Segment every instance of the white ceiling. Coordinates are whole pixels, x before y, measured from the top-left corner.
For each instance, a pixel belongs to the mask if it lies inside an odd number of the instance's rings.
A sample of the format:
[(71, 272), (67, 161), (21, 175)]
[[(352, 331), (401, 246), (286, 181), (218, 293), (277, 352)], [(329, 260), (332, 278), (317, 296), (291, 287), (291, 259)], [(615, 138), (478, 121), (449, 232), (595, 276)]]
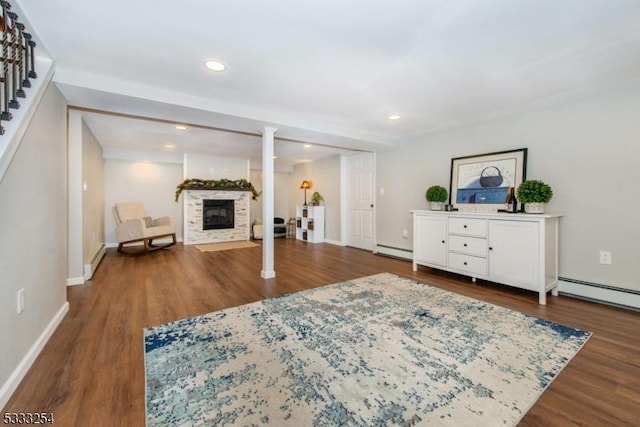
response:
[[(640, 78), (640, 0), (400, 0), (300, 1), (274, 0), (196, 1), (138, 0), (122, 4), (101, 1), (59, 0), (52, 2), (17, 0), (57, 67), (54, 78), (71, 105), (161, 119), (166, 122), (152, 122), (111, 115), (86, 113), (87, 122), (100, 142), (107, 147), (162, 151), (166, 143), (174, 144), (176, 150), (260, 159), (261, 155), (260, 137), (196, 128), (178, 134), (169, 123), (182, 122), (258, 135), (265, 124), (278, 127), (277, 137), (338, 147), (380, 151), (446, 128), (538, 106), (555, 103)], [(327, 147), (304, 148), (301, 142), (276, 141), (277, 162), (293, 164), (341, 152)], [(205, 70), (203, 61), (214, 58), (224, 61), (229, 69), (221, 74)], [(402, 119), (389, 122), (387, 115), (400, 114)]]

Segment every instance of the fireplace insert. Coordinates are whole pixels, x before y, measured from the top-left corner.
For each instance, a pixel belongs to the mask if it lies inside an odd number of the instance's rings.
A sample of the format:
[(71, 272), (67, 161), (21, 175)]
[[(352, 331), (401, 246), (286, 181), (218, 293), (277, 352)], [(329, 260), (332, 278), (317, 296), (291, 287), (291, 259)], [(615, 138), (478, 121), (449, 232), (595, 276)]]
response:
[(203, 202), (203, 230), (218, 229), (232, 229), (235, 227), (234, 220), (234, 200), (216, 199), (209, 200), (205, 199)]

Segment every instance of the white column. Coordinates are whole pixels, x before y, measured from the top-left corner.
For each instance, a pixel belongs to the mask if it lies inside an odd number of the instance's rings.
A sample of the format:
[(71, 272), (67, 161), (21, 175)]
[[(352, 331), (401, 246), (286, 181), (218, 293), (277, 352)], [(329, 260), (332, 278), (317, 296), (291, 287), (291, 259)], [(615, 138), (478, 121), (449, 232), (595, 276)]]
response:
[(274, 161), (274, 135), (278, 128), (265, 126), (263, 132), (263, 153), (262, 157), (263, 183), (262, 193), (263, 219), (263, 239), (262, 243), (263, 249), (263, 267), (261, 273), (261, 277), (266, 279), (275, 277), (274, 262)]
[(67, 285), (73, 285), (84, 284), (83, 249), (83, 205), (82, 142), (82, 113), (70, 110), (68, 121), (68, 234), (68, 262)]

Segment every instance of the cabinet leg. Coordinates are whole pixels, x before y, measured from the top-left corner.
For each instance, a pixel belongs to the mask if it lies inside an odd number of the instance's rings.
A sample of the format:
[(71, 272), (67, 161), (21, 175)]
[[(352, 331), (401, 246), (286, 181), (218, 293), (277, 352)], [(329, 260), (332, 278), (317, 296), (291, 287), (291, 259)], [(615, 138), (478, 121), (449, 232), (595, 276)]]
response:
[(557, 285), (556, 287), (552, 289), (552, 292), (551, 290), (553, 296), (558, 296), (559, 294), (559, 288)]
[(472, 283), (476, 283), (476, 277), (471, 277), (471, 279)]
[(417, 263), (413, 262), (413, 266), (412, 268), (415, 273), (417, 270)]
[(540, 293), (539, 291), (539, 304), (542, 305), (546, 305), (546, 293), (545, 291), (541, 291)]

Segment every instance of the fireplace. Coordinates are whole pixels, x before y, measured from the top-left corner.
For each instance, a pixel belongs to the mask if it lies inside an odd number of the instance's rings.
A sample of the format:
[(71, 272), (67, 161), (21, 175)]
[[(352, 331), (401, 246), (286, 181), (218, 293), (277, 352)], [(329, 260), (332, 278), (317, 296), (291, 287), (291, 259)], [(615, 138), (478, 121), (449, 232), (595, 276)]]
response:
[[(183, 240), (185, 245), (202, 244), (246, 240), (250, 239), (250, 209), (251, 191), (194, 190), (183, 190), (184, 200), (184, 234)], [(228, 228), (210, 228), (211, 223), (218, 222), (222, 219), (228, 223)], [(230, 209), (223, 209), (218, 205), (212, 211), (207, 213), (208, 207), (212, 202), (226, 204)]]
[(235, 225), (235, 215), (234, 200), (224, 199), (204, 199), (202, 202), (202, 215), (203, 221), (202, 230), (221, 229), (234, 229)]

